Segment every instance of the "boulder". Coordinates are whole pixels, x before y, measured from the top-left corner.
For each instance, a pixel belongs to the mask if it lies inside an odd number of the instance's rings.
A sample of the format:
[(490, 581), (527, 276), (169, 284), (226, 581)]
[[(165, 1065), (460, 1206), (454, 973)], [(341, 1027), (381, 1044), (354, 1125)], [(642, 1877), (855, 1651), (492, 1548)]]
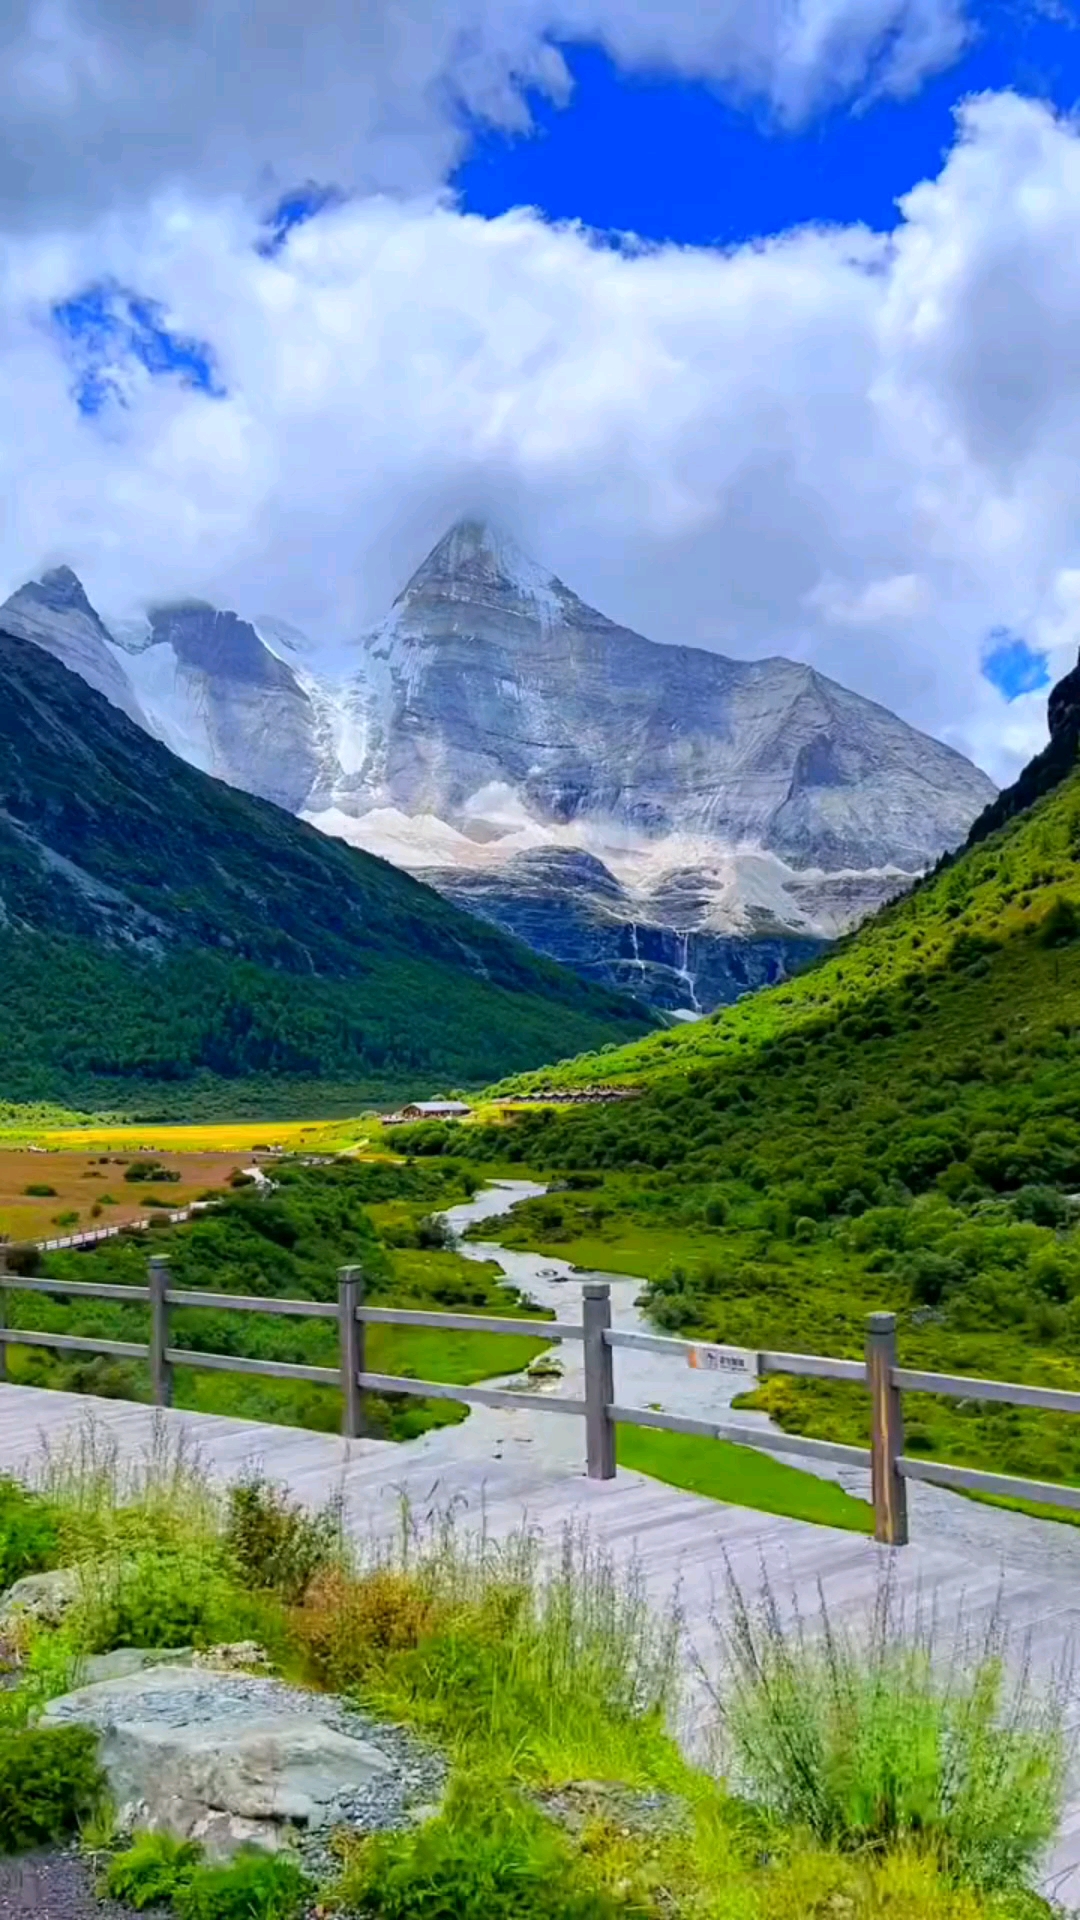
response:
[(80, 1663), (79, 1671), (80, 1685), (84, 1688), (112, 1680), (125, 1679), (150, 1669), (166, 1666), (189, 1666), (194, 1664), (193, 1648), (165, 1649), (147, 1649), (123, 1647), (104, 1654), (85, 1656)]
[(178, 1666), (162, 1666), (85, 1686), (46, 1705), (42, 1725), (81, 1724), (96, 1728), (101, 1735), (100, 1756), (121, 1829), (149, 1828), (200, 1841), (212, 1858), (226, 1858), (242, 1843), (276, 1849), (292, 1828), (315, 1829), (357, 1817), (358, 1806), (373, 1798), (398, 1797), (394, 1760), (351, 1729), (337, 1701), (264, 1678)]
[(21, 1625), (28, 1622), (52, 1628), (59, 1626), (79, 1597), (81, 1590), (81, 1577), (78, 1568), (68, 1567), (26, 1576), (13, 1584), (0, 1598), (0, 1636), (8, 1636)]

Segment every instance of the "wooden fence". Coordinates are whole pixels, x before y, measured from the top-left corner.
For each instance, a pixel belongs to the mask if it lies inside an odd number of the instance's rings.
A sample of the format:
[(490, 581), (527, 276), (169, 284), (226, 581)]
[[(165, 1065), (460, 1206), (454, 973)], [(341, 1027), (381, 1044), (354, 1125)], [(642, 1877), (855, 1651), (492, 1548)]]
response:
[[(609, 1284), (585, 1282), (582, 1323), (381, 1308), (365, 1304), (361, 1267), (341, 1268), (337, 1301), (329, 1303), (181, 1290), (171, 1287), (168, 1260), (151, 1257), (146, 1287), (33, 1278), (0, 1272), (0, 1380), (6, 1377), (7, 1348), (14, 1344), (148, 1362), (154, 1403), (171, 1405), (173, 1369), (179, 1365), (336, 1386), (343, 1393), (343, 1434), (359, 1438), (365, 1431), (364, 1395), (370, 1391), (583, 1417), (588, 1477), (605, 1480), (615, 1476), (615, 1431), (620, 1424), (725, 1440), (774, 1453), (870, 1468), (876, 1538), (897, 1547), (908, 1542), (907, 1481), (916, 1480), (1079, 1511), (1080, 1489), (908, 1457), (904, 1450), (903, 1394), (917, 1392), (1078, 1414), (1080, 1393), (905, 1369), (897, 1365), (895, 1314), (869, 1315), (864, 1361), (694, 1343), (666, 1336), (612, 1329)], [(846, 1381), (868, 1388), (870, 1445), (861, 1448), (757, 1427), (738, 1421), (708, 1421), (619, 1404), (614, 1385), (614, 1353), (621, 1348), (667, 1353), (693, 1367), (752, 1380), (778, 1374)], [(371, 1372), (366, 1368), (365, 1331), (369, 1324), (529, 1336), (583, 1343), (584, 1397), (442, 1383)], [(170, 1310), (178, 1306), (338, 1321), (339, 1366), (317, 1367), (176, 1348), (169, 1341)], [(14, 1292), (148, 1305), (150, 1322), (148, 1342), (121, 1342), (7, 1326), (6, 1295)]]

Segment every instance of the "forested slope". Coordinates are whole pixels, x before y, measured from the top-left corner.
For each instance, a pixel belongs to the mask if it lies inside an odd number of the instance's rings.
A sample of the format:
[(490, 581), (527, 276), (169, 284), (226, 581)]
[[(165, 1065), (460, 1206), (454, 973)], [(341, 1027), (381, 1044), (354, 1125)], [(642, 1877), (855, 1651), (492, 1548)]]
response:
[(475, 921), (387, 863), (327, 838), (273, 806), (241, 793), (185, 765), (41, 649), (0, 632), (0, 1098), (118, 1107), (160, 1106), (170, 1088), (205, 1094), (260, 1077), (287, 1100), (289, 1083), (371, 1089), (385, 1083), (473, 1082), (581, 1045), (648, 1030), (650, 1018), (632, 1001), (594, 989), (488, 925)]

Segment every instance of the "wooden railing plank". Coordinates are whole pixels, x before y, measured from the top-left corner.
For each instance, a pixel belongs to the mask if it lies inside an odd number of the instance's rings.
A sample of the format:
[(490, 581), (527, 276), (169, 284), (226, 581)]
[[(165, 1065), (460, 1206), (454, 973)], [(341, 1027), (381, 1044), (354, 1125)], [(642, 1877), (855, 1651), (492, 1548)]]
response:
[(148, 1359), (150, 1354), (149, 1344), (120, 1342), (32, 1330), (4, 1327), (0, 1332), (0, 1340), (6, 1345), (14, 1344), (52, 1348), (63, 1351), (87, 1352), (112, 1357)]
[(478, 1331), (549, 1338), (553, 1340), (584, 1338), (583, 1326), (576, 1323), (449, 1313), (431, 1313), (408, 1309), (378, 1308), (365, 1305), (358, 1309), (358, 1318), (367, 1324), (381, 1324), (406, 1327), (433, 1328), (437, 1330)]
[(122, 1284), (88, 1283), (0, 1274), (0, 1288), (10, 1292), (23, 1291), (34, 1293), (119, 1301), (126, 1303), (145, 1304), (150, 1300), (150, 1288), (142, 1286), (130, 1286)]
[(293, 1379), (340, 1387), (340, 1370), (336, 1367), (328, 1368), (265, 1360), (254, 1360), (239, 1356), (223, 1355), (170, 1347), (165, 1350), (165, 1359), (169, 1365), (189, 1367), (197, 1369), (227, 1371), (281, 1379)]
[(1080, 1509), (1080, 1488), (1031, 1480), (902, 1456), (896, 1465), (904, 1478), (961, 1490), (984, 1492), (1006, 1498), (1021, 1498), (1035, 1503), (1061, 1507), (1075, 1511)]
[(762, 1350), (759, 1355), (762, 1374), (778, 1373), (848, 1381), (865, 1386), (868, 1380), (864, 1361), (853, 1361), (806, 1354), (775, 1352)]
[(272, 1296), (230, 1295), (169, 1288), (166, 1296), (169, 1306), (202, 1307), (226, 1311), (257, 1312), (288, 1317), (298, 1317), (337, 1320), (338, 1306), (328, 1303), (277, 1298)]
[(585, 1414), (586, 1404), (584, 1399), (491, 1388), (458, 1386), (364, 1371), (359, 1376), (360, 1387), (377, 1392), (412, 1394), (435, 1399), (446, 1399), (512, 1409), (537, 1409), (554, 1413)]
[(1014, 1405), (1075, 1414), (1080, 1413), (1080, 1392), (988, 1380), (965, 1376), (955, 1376), (911, 1370), (897, 1367), (892, 1370), (893, 1384), (902, 1391), (916, 1391), (974, 1400), (996, 1401)]

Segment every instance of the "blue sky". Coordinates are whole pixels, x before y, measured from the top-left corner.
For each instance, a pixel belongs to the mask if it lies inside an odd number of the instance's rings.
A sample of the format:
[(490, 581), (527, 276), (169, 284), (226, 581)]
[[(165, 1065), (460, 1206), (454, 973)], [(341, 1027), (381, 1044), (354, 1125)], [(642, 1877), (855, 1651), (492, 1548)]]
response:
[[(34, 0), (15, 0), (19, 118), (0, 125), (0, 226), (8, 245), (0, 292), (0, 409), (17, 424), (0, 448), (0, 480), (20, 507), (0, 533), (0, 568), (9, 587), (65, 558), (120, 618), (149, 598), (189, 594), (286, 618), (331, 647), (379, 616), (428, 547), (460, 513), (489, 513), (596, 607), (661, 641), (809, 661), (1008, 776), (1043, 737), (1046, 685), (1076, 660), (1080, 615), (1080, 0), (483, 0), (306, 1), (304, 10), (206, 0), (182, 46), (153, 8), (135, 20), (127, 0), (75, 0), (50, 24)], [(594, 243), (630, 232), (640, 249)]]
[(601, 50), (580, 46), (561, 49), (576, 82), (570, 104), (561, 108), (536, 92), (529, 96), (536, 131), (518, 136), (475, 124), (470, 152), (452, 177), (464, 209), (492, 217), (514, 206), (535, 205), (551, 218), (632, 232), (648, 240), (722, 246), (777, 233), (806, 222), (865, 222), (880, 232), (896, 225), (898, 197), (923, 178), (936, 175), (955, 136), (954, 107), (966, 95), (1009, 87), (1071, 111), (1080, 99), (1080, 21), (1070, 7), (1017, 0), (981, 9), (969, 49), (943, 72), (928, 78), (911, 98), (835, 108), (794, 131), (784, 130), (765, 106), (736, 109), (705, 84), (625, 74)]

